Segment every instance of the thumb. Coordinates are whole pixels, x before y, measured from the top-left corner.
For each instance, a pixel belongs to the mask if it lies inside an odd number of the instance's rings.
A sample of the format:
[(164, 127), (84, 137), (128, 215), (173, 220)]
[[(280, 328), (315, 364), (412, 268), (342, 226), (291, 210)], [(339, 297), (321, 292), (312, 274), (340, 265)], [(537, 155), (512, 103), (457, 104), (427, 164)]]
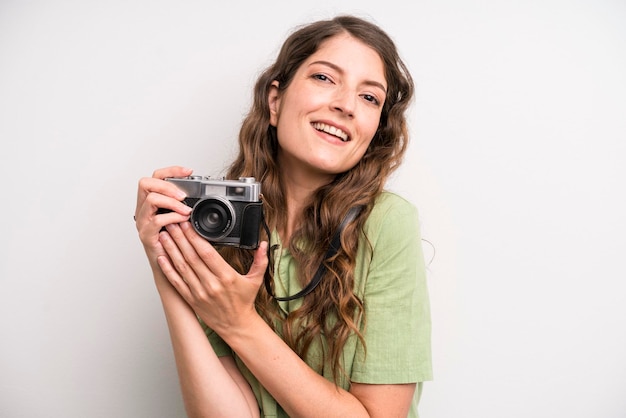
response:
[(247, 276), (254, 279), (262, 278), (268, 266), (268, 244), (266, 241), (262, 241), (257, 249), (254, 254), (254, 259), (252, 264), (248, 272)]

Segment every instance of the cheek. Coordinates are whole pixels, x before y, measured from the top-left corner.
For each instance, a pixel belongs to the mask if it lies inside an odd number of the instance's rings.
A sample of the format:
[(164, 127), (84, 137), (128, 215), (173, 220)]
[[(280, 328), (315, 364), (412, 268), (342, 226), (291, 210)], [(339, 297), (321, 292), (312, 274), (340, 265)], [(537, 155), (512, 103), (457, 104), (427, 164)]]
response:
[(361, 126), (363, 126), (363, 130), (361, 131), (365, 148), (367, 148), (372, 141), (378, 130), (379, 126), (379, 118), (374, 116)]
[(381, 125), (381, 120), (382, 116), (380, 112), (377, 112), (373, 118), (372, 117), (371, 128), (371, 134), (372, 138), (374, 137), (378, 130)]
[(372, 141), (365, 141), (361, 144), (360, 144), (358, 148), (355, 148), (349, 161), (351, 168), (358, 164), (358, 163), (364, 156), (367, 152), (368, 149), (371, 142)]
[(359, 159), (362, 158), (367, 151), (372, 141), (371, 140), (366, 142), (365, 142), (362, 147), (359, 151), (360, 155), (359, 154)]

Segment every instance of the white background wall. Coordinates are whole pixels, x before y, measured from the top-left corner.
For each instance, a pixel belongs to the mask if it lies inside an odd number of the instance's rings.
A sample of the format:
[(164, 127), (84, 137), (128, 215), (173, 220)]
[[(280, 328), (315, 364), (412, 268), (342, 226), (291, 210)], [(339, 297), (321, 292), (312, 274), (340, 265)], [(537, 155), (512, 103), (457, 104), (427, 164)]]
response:
[(626, 4), (620, 0), (449, 0), (409, 2), (402, 0), (319, 1), (305, 4), (287, 1), (238, 2), (118, 0), (0, 1), (0, 222), (0, 417), (181, 417), (183, 410), (164, 318), (132, 220), (137, 179), (171, 163), (194, 167), (199, 174), (218, 174), (232, 156), (239, 123), (249, 103), (251, 87), (258, 71), (270, 62), (291, 26), (346, 11), (373, 18), (394, 37), (417, 82), (417, 99), (410, 113), (413, 141), (404, 166), (389, 185), (420, 207), (424, 237), (436, 247), (428, 272), (432, 303), (435, 381), (426, 385), (421, 408), (424, 418), (626, 417), (626, 267), (626, 206), (624, 189), (626, 146)]

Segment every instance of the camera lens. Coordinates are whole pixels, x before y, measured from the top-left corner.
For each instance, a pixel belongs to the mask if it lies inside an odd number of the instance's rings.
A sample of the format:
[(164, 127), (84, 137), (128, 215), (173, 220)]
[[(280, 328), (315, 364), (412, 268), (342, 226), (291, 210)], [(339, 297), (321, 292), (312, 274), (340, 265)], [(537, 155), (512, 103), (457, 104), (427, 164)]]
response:
[(209, 240), (217, 240), (229, 235), (233, 228), (235, 223), (235, 213), (231, 204), (226, 200), (219, 197), (212, 197), (200, 201), (194, 206), (191, 217), (192, 224), (200, 235)]

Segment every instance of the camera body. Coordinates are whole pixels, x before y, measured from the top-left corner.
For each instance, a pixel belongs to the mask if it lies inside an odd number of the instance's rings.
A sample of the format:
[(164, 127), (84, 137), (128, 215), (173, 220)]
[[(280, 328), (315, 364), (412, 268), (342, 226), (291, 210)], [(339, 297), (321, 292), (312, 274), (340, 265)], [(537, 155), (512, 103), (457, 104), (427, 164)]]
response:
[(261, 184), (252, 177), (242, 177), (237, 180), (213, 179), (206, 176), (190, 176), (185, 178), (166, 178), (165, 180), (172, 183), (185, 192), (187, 196), (183, 202), (193, 208), (190, 217), (190, 222), (198, 234), (214, 244), (233, 246), (248, 249), (258, 248), (260, 228), (263, 218), (263, 211), (261, 197)]

